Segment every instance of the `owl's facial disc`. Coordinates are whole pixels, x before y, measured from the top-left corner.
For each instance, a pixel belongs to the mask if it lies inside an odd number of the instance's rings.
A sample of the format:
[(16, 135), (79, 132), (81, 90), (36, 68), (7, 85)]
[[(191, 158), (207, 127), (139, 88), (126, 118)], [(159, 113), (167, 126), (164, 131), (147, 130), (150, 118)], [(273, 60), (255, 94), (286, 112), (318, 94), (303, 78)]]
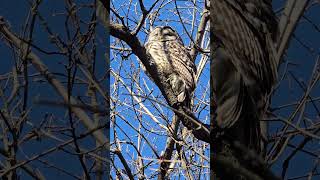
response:
[(178, 36), (176, 32), (171, 27), (167, 26), (159, 26), (150, 31), (149, 38), (148, 42), (149, 41), (164, 41), (177, 40), (178, 38)]
[(160, 29), (160, 33), (163, 39), (166, 40), (175, 40), (177, 39), (177, 35), (175, 31), (170, 27), (169, 26), (165, 26)]
[(175, 37), (175, 32), (174, 31), (171, 27), (167, 26), (165, 26), (161, 29), (162, 33), (161, 31), (162, 35), (166, 36), (170, 36), (174, 35)]

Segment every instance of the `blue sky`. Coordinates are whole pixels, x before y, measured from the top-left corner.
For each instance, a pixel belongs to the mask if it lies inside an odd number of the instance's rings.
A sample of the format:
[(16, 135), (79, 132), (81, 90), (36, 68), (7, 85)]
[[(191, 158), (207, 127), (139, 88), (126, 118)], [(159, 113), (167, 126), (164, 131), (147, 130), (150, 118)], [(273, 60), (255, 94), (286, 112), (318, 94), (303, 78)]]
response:
[[(26, 125), (22, 134), (26, 135), (32, 128), (36, 128), (44, 120), (45, 116), (51, 117), (53, 122), (58, 126), (68, 126), (68, 119), (65, 109), (56, 107), (39, 105), (33, 102), (37, 99), (56, 101), (62, 101), (61, 97), (56, 94), (55, 90), (44, 82), (42, 83), (34, 82), (40, 78), (36, 73), (38, 72), (31, 66), (28, 73), (35, 75), (30, 80), (29, 102), (28, 101), (29, 108), (32, 108), (29, 120), (33, 125)], [(0, 11), (0, 16), (2, 16), (8, 21), (11, 30), (17, 34), (21, 34), (22, 28), (25, 22), (30, 6), (27, 1), (12, 0), (1, 2)], [(59, 35), (63, 40), (67, 39), (65, 31), (65, 17), (61, 13), (65, 11), (64, 5), (64, 1), (55, 1), (43, 0), (39, 8), (40, 14), (45, 18), (53, 32)], [(75, 173), (80, 177), (82, 174), (80, 164), (76, 156), (71, 155), (62, 151), (57, 151), (41, 159), (51, 163), (66, 171)], [(109, 40), (105, 30), (102, 26), (98, 26), (96, 34), (97, 49), (96, 66), (95, 76), (100, 80), (105, 73), (107, 68), (106, 64), (105, 55)], [(38, 141), (31, 141), (22, 145), (18, 152), (18, 157), (22, 160), (44, 151), (57, 145), (60, 142), (47, 138), (42, 138)], [(66, 83), (66, 78), (58, 75), (60, 73), (66, 73), (64, 66), (68, 62), (65, 57), (58, 55), (54, 55), (50, 56), (33, 49), (33, 50), (49, 68), (50, 71), (56, 74), (59, 80)], [(57, 51), (56, 47), (50, 44), (48, 40), (48, 34), (44, 31), (42, 25), (41, 27), (38, 18), (34, 30), (33, 43), (48, 51)], [(0, 54), (2, 55), (0, 69), (0, 74), (4, 74), (11, 71), (15, 61), (13, 57), (13, 53), (2, 40), (0, 43)], [(33, 167), (38, 167), (47, 179), (67, 179), (72, 178), (58, 171), (51, 167), (47, 167), (37, 161), (30, 163)], [(84, 95), (87, 90), (82, 84), (75, 84), (73, 94), (85, 99)], [(91, 10), (85, 7), (80, 10), (79, 15), (83, 21), (90, 21)], [(88, 137), (80, 141), (81, 146), (91, 149), (94, 145), (93, 137)], [(81, 124), (77, 124), (77, 134), (82, 133), (86, 130)], [(102, 88), (108, 91), (109, 82), (103, 80), (101, 84)], [(21, 179), (31, 179), (22, 170)], [(57, 134), (57, 137), (64, 139), (69, 139), (68, 135)], [(84, 4), (93, 1), (87, 0), (76, 1)], [(3, 101), (0, 99), (0, 106), (3, 107)], [(87, 27), (83, 26), (81, 31), (85, 31)], [(82, 74), (78, 72), (78, 76), (84, 78)], [(1, 89), (4, 85), (4, 82), (1, 82)], [(4, 145), (0, 142), (0, 148)], [(72, 151), (69, 147), (65, 149)], [(8, 94), (11, 93), (7, 91), (4, 93)], [(76, 31), (71, 30), (71, 34)], [(102, 119), (105, 123), (107, 119)], [(1, 162), (4, 159), (0, 158)], [(99, 105), (104, 106), (104, 104)]]
[[(294, 37), (291, 41), (285, 57), (285, 61), (281, 66), (279, 75), (280, 79), (282, 77), (284, 68), (286, 64), (289, 64), (287, 70), (291, 72), (300, 83), (307, 85), (311, 78), (310, 76), (318, 55), (319, 55), (320, 39), (319, 31), (315, 27), (320, 25), (319, 15), (319, 5), (314, 5), (308, 9), (294, 33)], [(277, 90), (272, 99), (272, 107), (275, 108), (295, 101), (299, 101), (303, 96), (304, 91), (291, 75), (287, 74), (281, 82), (281, 86)], [(310, 171), (315, 162), (316, 158), (312, 158), (304, 153), (299, 153), (291, 161), (286, 178), (304, 175)], [(314, 124), (319, 121), (319, 115), (311, 103), (308, 103), (304, 113), (305, 117), (312, 119)], [(273, 170), (280, 175), (282, 168), (282, 163), (289, 153), (294, 149), (288, 148), (279, 159), (272, 167)], [(275, 113), (283, 117), (288, 118), (294, 111), (296, 107), (291, 105), (289, 108), (285, 108), (277, 111)], [(319, 141), (313, 141), (307, 144), (307, 149), (313, 152), (318, 152), (319, 146)], [(318, 83), (311, 92), (311, 97), (315, 98), (320, 96), (320, 88)], [(270, 131), (273, 132), (279, 131), (279, 122), (270, 122)], [(302, 142), (303, 136), (299, 136), (290, 141), (291, 144), (296, 144)], [(277, 11), (284, 3), (284, 1), (274, 1), (274, 7)], [(311, 20), (314, 24), (306, 21), (305, 17)], [(319, 107), (319, 100), (314, 103)], [(299, 114), (294, 121), (295, 123), (298, 118)], [(312, 48), (313, 52), (309, 50)], [(303, 127), (302, 123), (300, 127)]]
[[(126, 60), (123, 62), (116, 52), (110, 54), (111, 60), (111, 68), (122, 75), (121, 76), (128, 86), (137, 94), (139, 93), (137, 85), (132, 86), (132, 78), (129, 78), (132, 73), (139, 76), (138, 84), (140, 84), (143, 90), (151, 93), (147, 88), (148, 86), (151, 90), (153, 95), (160, 101), (166, 104), (160, 92), (153, 82), (146, 76), (144, 72), (140, 69), (139, 62), (136, 56), (132, 55)], [(162, 26), (167, 25), (173, 27), (179, 34), (183, 40), (185, 45), (189, 45), (190, 41), (181, 24), (177, 15), (173, 14), (175, 8), (174, 3), (168, 3), (160, 12), (160, 14), (154, 26)], [(149, 140), (154, 144), (159, 154), (160, 154), (164, 147), (166, 140), (166, 133), (146, 115), (142, 115), (141, 119), (145, 122), (146, 127), (150, 128), (154, 131), (158, 131), (159, 135), (151, 133), (146, 130), (143, 131)], [(200, 79), (195, 94), (200, 99), (205, 91), (205, 100), (209, 103), (209, 68), (208, 63)], [(134, 6), (139, 1), (133, 1), (131, 10), (128, 11), (126, 5), (127, 1), (115, 1), (115, 8), (119, 11), (121, 16), (125, 16), (125, 13), (129, 12), (129, 25), (132, 30), (135, 26), (133, 21), (140, 19), (136, 15)], [(171, 122), (172, 115), (172, 111), (162, 106), (157, 109), (152, 106), (153, 101), (145, 100), (142, 98), (143, 102), (157, 118), (162, 124), (167, 125), (167, 123), (161, 117), (161, 113), (157, 110), (163, 107), (163, 113)], [(138, 128), (140, 123), (136, 114), (136, 113), (124, 105), (125, 106), (117, 106), (117, 111), (121, 112), (123, 116), (127, 117), (133, 125)], [(132, 99), (125, 88), (120, 86), (117, 92), (113, 93), (113, 87), (111, 87), (111, 97), (117, 97), (122, 102), (126, 102), (130, 104)], [(133, 139), (134, 143), (137, 143), (136, 133), (132, 131), (132, 128), (125, 122), (124, 122), (120, 118), (116, 119), (119, 126), (126, 130), (126, 133)], [(209, 125), (209, 107), (200, 107), (197, 111), (200, 119)], [(149, 30), (149, 21), (147, 20), (146, 26), (138, 35), (139, 39), (143, 45), (146, 40), (146, 35), (145, 30)], [(142, 145), (144, 156), (154, 159), (155, 157), (150, 148), (146, 145)], [(123, 145), (126, 151), (126, 156), (129, 160), (131, 155), (132, 156), (136, 157), (135, 151), (130, 146)], [(117, 129), (118, 134), (118, 138), (124, 141), (129, 139)], [(148, 174), (154, 170), (153, 168), (157, 169), (159, 165), (157, 164), (148, 167), (146, 174)], [(185, 17), (188, 9), (179, 8), (181, 14)], [(186, 6), (186, 1), (179, 1), (177, 3), (179, 7)], [(146, 9), (149, 9), (151, 1), (146, 1)], [(199, 10), (201, 11), (203, 7), (203, 3), (198, 3)], [(195, 18), (199, 20), (201, 14), (197, 13)], [(186, 24), (186, 29), (191, 30), (191, 25)], [(111, 75), (111, 86), (115, 81), (115, 80)], [(209, 157), (209, 149), (207, 146), (206, 156)], [(198, 64), (200, 59), (199, 55), (195, 63)], [(111, 46), (115, 40), (111, 37)], [(112, 133), (113, 129), (111, 129), (111, 138), (113, 141), (113, 135)], [(140, 10), (139, 5), (137, 5), (137, 12)], [(196, 99), (194, 104), (198, 104), (198, 100)], [(157, 9), (160, 6), (158, 5), (153, 9)], [(191, 36), (195, 37), (195, 31)], [(208, 171), (203, 173), (208, 175)], [(207, 177), (208, 179), (208, 176), (202, 176), (202, 178)], [(195, 24), (199, 24), (198, 20)], [(208, 161), (204, 164), (208, 165)], [(171, 177), (175, 179), (179, 177)], [(126, 18), (124, 23), (127, 23)], [(199, 109), (204, 108), (203, 111)], [(149, 162), (147, 159), (145, 163)]]
[[(292, 40), (288, 49), (286, 59), (290, 61), (289, 70), (298, 77), (301, 82), (308, 83), (313, 66), (316, 58), (319, 54), (320, 40), (319, 31), (310, 23), (303, 19), (295, 32), (296, 39)], [(20, 32), (29, 8), (27, 1), (10, 0), (1, 2), (0, 11), (0, 15), (9, 21), (12, 30), (16, 32)], [(300, 99), (303, 91), (291, 77), (286, 77), (279, 88), (274, 95), (272, 101), (272, 107), (276, 107)], [(59, 14), (65, 10), (62, 5), (62, 1), (54, 1), (44, 0), (40, 7), (40, 11), (47, 19), (51, 27), (57, 32), (61, 32), (61, 36), (65, 38), (63, 33), (64, 22)], [(294, 158), (292, 164), (289, 168), (288, 177), (304, 174), (310, 170), (314, 159), (310, 159), (305, 154), (301, 153)], [(79, 163), (75, 158), (60, 152), (51, 155), (46, 158), (52, 162), (69, 171), (76, 171), (80, 170)], [(39, 123), (42, 119), (44, 112), (49, 114), (51, 113), (57, 115), (56, 120), (64, 122), (64, 111), (58, 108), (33, 105), (31, 100), (29, 104), (33, 106), (33, 110), (30, 116), (34, 124)], [(99, 26), (98, 37), (99, 41), (97, 63), (97, 74), (101, 75), (105, 70), (104, 58), (106, 45), (109, 37), (104, 34), (104, 29)], [(21, 158), (25, 158), (23, 154), (32, 155), (51, 147), (56, 143), (46, 139), (39, 142), (27, 143), (21, 153)], [(12, 59), (12, 53), (6, 45), (0, 42), (0, 53), (2, 57), (0, 69), (0, 74), (8, 73), (14, 62)], [(30, 93), (30, 97), (52, 98), (53, 99), (57, 98), (53, 89), (43, 84), (35, 83), (31, 85), (35, 88)], [(43, 54), (37, 53), (43, 60), (45, 64), (49, 66), (52, 71), (57, 73), (65, 72), (60, 63), (67, 62), (61, 56), (55, 56), (49, 57)], [(35, 40), (38, 45), (48, 50), (55, 49), (47, 42), (47, 35), (39, 25), (35, 29)], [(131, 55), (121, 72), (125, 77), (132, 72), (140, 72), (138, 62), (135, 56)], [(157, 23), (157, 25), (168, 25), (172, 26), (180, 33), (185, 44), (189, 45), (190, 42), (180, 23), (172, 21), (168, 22)], [(306, 16), (311, 19), (313, 23), (319, 27), (320, 23), (319, 14), (319, 6), (313, 6), (307, 11)], [(209, 75), (209, 69), (206, 68), (201, 78), (196, 94), (199, 96), (207, 86)], [(159, 135), (157, 140), (155, 135), (149, 134), (145, 131), (152, 143), (156, 144), (160, 153), (163, 148), (166, 138)], [(170, 11), (174, 6), (172, 4), (167, 6), (160, 16), (161, 19), (168, 19), (177, 20), (177, 16)], [(117, 109), (124, 115), (133, 119), (133, 125), (139, 125), (133, 112), (124, 106)], [(49, 168), (42, 167), (44, 174), (48, 175), (48, 179), (56, 179), (65, 177), (65, 175), (59, 173), (55, 173)], [(154, 96), (160, 95), (159, 91), (141, 70), (140, 83), (145, 79), (148, 86), (152, 87)], [(316, 119), (320, 116), (311, 105), (307, 105), (306, 116), (312, 119)], [(121, 89), (119, 101), (130, 102), (130, 97), (125, 89)], [(277, 112), (279, 114), (287, 118), (293, 112), (294, 106)], [(284, 154), (277, 163), (271, 167), (276, 172), (281, 171), (282, 161), (286, 156)], [(314, 151), (318, 151), (319, 147), (319, 141), (314, 141), (307, 146)], [(201, 113), (199, 118), (208, 123), (207, 114), (210, 110), (207, 108)], [(312, 97), (319, 97), (320, 88), (318, 84), (311, 93)], [(119, 61), (114, 60), (110, 62), (112, 68), (119, 68)], [(274, 6), (277, 10), (285, 2), (284, 1), (275, 1)], [(146, 33), (140, 32), (138, 36), (142, 42), (145, 42)], [(271, 123), (270, 130), (274, 132), (278, 129), (279, 125)], [(154, 158), (147, 146), (143, 146), (146, 148), (145, 155)], [(165, 109), (165, 115), (171, 118), (172, 112)], [(159, 129), (154, 123), (150, 123), (149, 128)], [(128, 128), (126, 123), (118, 121), (119, 125)], [(79, 85), (78, 94), (81, 94), (84, 90)], [(142, 117), (146, 122), (150, 121), (147, 115)], [(293, 140), (292, 143), (300, 142), (301, 137)], [(117, 1), (118, 5), (123, 4), (128, 1)], [(87, 19), (86, 12), (82, 11), (84, 19)], [(305, 47), (313, 47), (313, 53)], [(42, 166), (35, 161), (34, 166)], [(123, 135), (119, 134), (121, 139), (126, 139)], [(126, 79), (128, 84), (132, 82), (130, 79)], [(128, 152), (132, 152), (128, 145), (127, 148)], [(151, 107), (150, 101), (145, 103)], [(126, 158), (133, 154), (127, 153)], [(31, 67), (30, 72), (36, 72)], [(179, 6), (185, 2), (178, 2)], [(111, 84), (115, 81), (111, 77)], [(131, 129), (128, 133), (134, 134)], [(133, 136), (135, 143), (137, 139)], [(50, 16), (55, 13), (57, 16)], [(200, 3), (198, 7), (203, 7)], [(187, 25), (188, 30), (191, 25)], [(105, 87), (109, 87), (107, 82)], [(318, 106), (320, 102), (315, 102)], [(195, 63), (198, 64), (199, 58)], [(88, 2), (84, 0), (80, 2)], [(302, 41), (304, 45), (300, 45)], [(148, 9), (149, 4), (146, 4)], [(2, 106), (1, 100), (0, 105)], [(155, 110), (154, 112), (159, 113)]]

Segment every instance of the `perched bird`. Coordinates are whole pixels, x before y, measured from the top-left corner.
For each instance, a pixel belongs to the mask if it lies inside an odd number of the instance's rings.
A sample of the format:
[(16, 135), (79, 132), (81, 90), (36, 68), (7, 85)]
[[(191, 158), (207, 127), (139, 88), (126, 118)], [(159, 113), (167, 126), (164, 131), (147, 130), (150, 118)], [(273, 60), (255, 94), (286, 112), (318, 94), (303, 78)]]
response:
[(277, 29), (277, 21), (275, 15), (272, 10), (271, 0), (213, 0), (211, 5), (212, 9), (213, 41), (217, 47), (216, 56), (213, 62), (213, 87), (217, 104), (215, 124), (218, 128), (226, 131), (226, 135), (241, 142), (242, 144), (259, 152), (263, 151), (264, 146), (261, 140), (266, 140), (266, 125), (260, 122), (264, 117), (269, 101), (269, 96), (277, 79), (277, 64), (275, 60), (275, 50), (274, 43), (276, 39)]
[[(196, 86), (196, 67), (188, 51), (185, 47), (182, 40), (176, 31), (168, 26), (158, 26), (151, 30), (146, 43), (145, 46), (147, 53), (150, 57), (149, 63), (153, 70), (152, 74), (159, 78), (165, 87), (165, 91), (169, 91), (172, 92), (171, 98), (167, 98), (170, 105), (177, 109), (185, 111), (187, 113), (185, 110), (191, 110), (191, 98)], [(170, 165), (170, 162), (161, 161), (161, 159), (170, 160), (172, 155), (172, 150), (174, 147), (174, 141), (169, 138), (167, 142), (168, 147), (165, 152), (161, 153), (162, 158), (161, 158), (159, 179), (163, 179)], [(188, 121), (185, 117), (178, 114), (174, 119), (171, 125), (172, 133), (177, 131), (181, 120), (184, 125), (188, 128)], [(153, 79), (147, 72), (147, 75)], [(187, 115), (193, 115), (192, 113)], [(164, 94), (169, 94), (165, 92)]]
[(147, 53), (151, 56), (150, 61), (150, 65), (155, 67), (157, 75), (165, 78), (167, 83), (169, 83), (176, 97), (176, 103), (181, 103), (189, 106), (191, 98), (193, 92), (196, 86), (195, 82), (196, 74), (196, 67), (188, 51), (185, 47), (182, 40), (178, 34), (175, 30), (168, 26), (158, 26), (151, 30), (146, 43), (145, 46)]

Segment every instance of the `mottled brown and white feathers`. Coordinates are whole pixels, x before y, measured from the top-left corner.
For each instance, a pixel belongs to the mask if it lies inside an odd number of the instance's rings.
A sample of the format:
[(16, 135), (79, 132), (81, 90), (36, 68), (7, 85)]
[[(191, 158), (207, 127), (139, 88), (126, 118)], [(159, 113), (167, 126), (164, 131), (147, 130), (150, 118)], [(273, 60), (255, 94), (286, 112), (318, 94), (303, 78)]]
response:
[[(268, 103), (268, 96), (272, 89), (277, 79), (277, 65), (275, 58), (274, 40), (276, 39), (277, 26), (277, 22), (273, 13), (271, 4), (271, 0), (214, 0), (212, 5), (213, 19), (213, 37), (218, 46), (213, 67), (214, 87), (213, 87), (216, 94), (217, 102), (217, 116), (216, 121), (219, 128), (230, 128), (243, 119), (242, 125), (248, 127), (245, 129), (238, 129), (244, 131), (262, 131), (258, 125), (264, 114)], [(243, 134), (243, 136), (250, 136), (255, 133)]]
[(158, 76), (164, 76), (170, 84), (177, 98), (177, 102), (181, 103), (186, 101), (190, 102), (191, 95), (195, 88), (196, 67), (189, 54), (188, 50), (184, 46), (183, 41), (175, 30), (168, 26), (158, 26), (150, 31), (147, 41), (145, 45), (147, 52), (151, 57), (151, 61), (150, 59), (151, 66), (156, 66)]

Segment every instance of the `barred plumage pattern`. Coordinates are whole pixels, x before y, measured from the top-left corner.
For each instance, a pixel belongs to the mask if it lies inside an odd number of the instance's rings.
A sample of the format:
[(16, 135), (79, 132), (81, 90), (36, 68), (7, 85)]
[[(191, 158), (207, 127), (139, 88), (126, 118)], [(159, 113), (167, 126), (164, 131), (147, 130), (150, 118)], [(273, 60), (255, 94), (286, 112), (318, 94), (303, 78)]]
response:
[[(277, 78), (277, 64), (275, 60), (275, 56), (274, 41), (277, 30), (277, 22), (273, 13), (271, 4), (271, 0), (214, 0), (212, 5), (213, 19), (213, 40), (219, 47), (216, 53), (217, 56), (213, 64), (214, 90), (216, 94), (217, 102), (217, 115), (216, 122), (219, 128), (232, 128), (238, 121), (243, 120), (241, 127), (247, 126), (246, 129), (237, 129), (240, 131), (246, 131), (241, 134), (242, 138), (257, 138), (261, 132), (259, 125), (259, 121), (263, 117), (268, 101), (268, 97)], [(255, 143), (256, 140), (249, 140), (248, 144)]]
[(145, 45), (147, 52), (151, 57), (151, 66), (156, 66), (158, 76), (163, 76), (167, 78), (169, 83), (172, 85), (172, 88), (178, 98), (178, 102), (190, 101), (191, 95), (195, 88), (196, 67), (189, 54), (187, 49), (184, 46), (183, 42), (177, 32), (168, 26), (160, 26), (155, 28), (150, 32), (147, 43)]

